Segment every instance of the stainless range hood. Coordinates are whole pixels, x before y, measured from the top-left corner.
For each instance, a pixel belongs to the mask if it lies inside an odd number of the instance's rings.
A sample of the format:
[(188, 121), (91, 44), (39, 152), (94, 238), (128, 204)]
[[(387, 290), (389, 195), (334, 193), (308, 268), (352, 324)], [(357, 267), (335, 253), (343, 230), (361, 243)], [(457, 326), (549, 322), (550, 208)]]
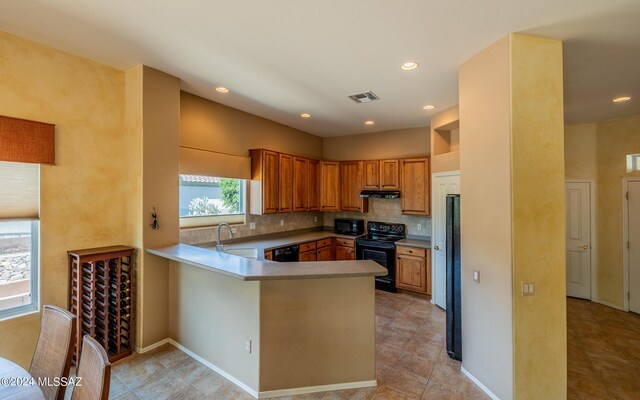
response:
[(366, 198), (375, 198), (394, 199), (400, 197), (400, 191), (382, 190), (362, 190), (359, 197)]

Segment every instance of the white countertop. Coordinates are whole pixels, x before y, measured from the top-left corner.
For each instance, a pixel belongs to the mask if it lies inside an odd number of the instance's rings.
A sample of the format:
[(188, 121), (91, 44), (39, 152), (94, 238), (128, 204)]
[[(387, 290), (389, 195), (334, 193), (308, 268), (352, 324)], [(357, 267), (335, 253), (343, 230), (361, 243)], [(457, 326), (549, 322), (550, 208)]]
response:
[[(370, 260), (279, 263), (265, 260), (255, 260), (215, 251), (210, 249), (183, 244), (174, 245), (146, 250), (148, 253), (182, 263), (205, 269), (241, 280), (250, 281), (296, 279), (312, 279), (375, 276), (387, 276), (387, 270), (375, 262)], [(304, 233), (299, 236), (306, 238), (297, 243), (314, 240), (310, 237), (320, 234), (319, 238), (335, 236), (332, 232), (309, 232), (309, 239)], [(259, 247), (253, 242), (242, 242), (242, 247)], [(291, 244), (290, 240), (283, 243)]]

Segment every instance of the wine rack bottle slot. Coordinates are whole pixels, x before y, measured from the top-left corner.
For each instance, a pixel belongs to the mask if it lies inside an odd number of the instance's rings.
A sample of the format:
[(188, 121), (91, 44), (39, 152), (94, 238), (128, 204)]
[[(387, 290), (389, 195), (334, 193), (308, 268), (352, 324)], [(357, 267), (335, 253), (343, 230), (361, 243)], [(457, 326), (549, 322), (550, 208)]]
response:
[(106, 350), (112, 363), (131, 354), (133, 349), (134, 325), (133, 308), (134, 304), (133, 276), (134, 248), (122, 246), (112, 246), (101, 248), (69, 251), (69, 288), (68, 307), (78, 318), (78, 335), (75, 339), (75, 349), (72, 361), (76, 366), (80, 356), (83, 335), (88, 334), (95, 338)]

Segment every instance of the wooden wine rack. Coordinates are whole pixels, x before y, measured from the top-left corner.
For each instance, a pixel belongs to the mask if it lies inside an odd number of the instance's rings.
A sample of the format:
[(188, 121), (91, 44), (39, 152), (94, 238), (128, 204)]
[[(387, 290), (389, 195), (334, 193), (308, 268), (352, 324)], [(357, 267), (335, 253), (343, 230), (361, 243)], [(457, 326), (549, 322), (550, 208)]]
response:
[(69, 273), (70, 278), (68, 308), (77, 318), (77, 334), (73, 359), (73, 364), (77, 366), (82, 346), (83, 335), (89, 335), (97, 340), (107, 352), (111, 363), (131, 354), (133, 349), (134, 327), (134, 318), (133, 309), (134, 305), (133, 280), (134, 248), (123, 246), (111, 246), (107, 247), (68, 251)]

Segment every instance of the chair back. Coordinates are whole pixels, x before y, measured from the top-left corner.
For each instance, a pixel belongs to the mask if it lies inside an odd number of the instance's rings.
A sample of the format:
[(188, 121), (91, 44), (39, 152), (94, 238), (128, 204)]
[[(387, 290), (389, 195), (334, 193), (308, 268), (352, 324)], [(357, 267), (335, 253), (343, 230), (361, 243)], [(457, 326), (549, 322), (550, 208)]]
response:
[(83, 341), (81, 356), (76, 375), (78, 378), (82, 378), (78, 383), (82, 386), (75, 386), (72, 395), (72, 400), (107, 400), (109, 395), (111, 365), (108, 359), (108, 355), (102, 346), (96, 340), (85, 334)]
[[(76, 317), (68, 311), (51, 305), (44, 305), (42, 314), (40, 334), (29, 372), (33, 378), (40, 379), (38, 383), (43, 384), (43, 379), (47, 379), (51, 382), (56, 378), (68, 378), (73, 354), (73, 348), (76, 332)], [(65, 395), (66, 387), (62, 385), (40, 385), (45, 400), (63, 400)]]

